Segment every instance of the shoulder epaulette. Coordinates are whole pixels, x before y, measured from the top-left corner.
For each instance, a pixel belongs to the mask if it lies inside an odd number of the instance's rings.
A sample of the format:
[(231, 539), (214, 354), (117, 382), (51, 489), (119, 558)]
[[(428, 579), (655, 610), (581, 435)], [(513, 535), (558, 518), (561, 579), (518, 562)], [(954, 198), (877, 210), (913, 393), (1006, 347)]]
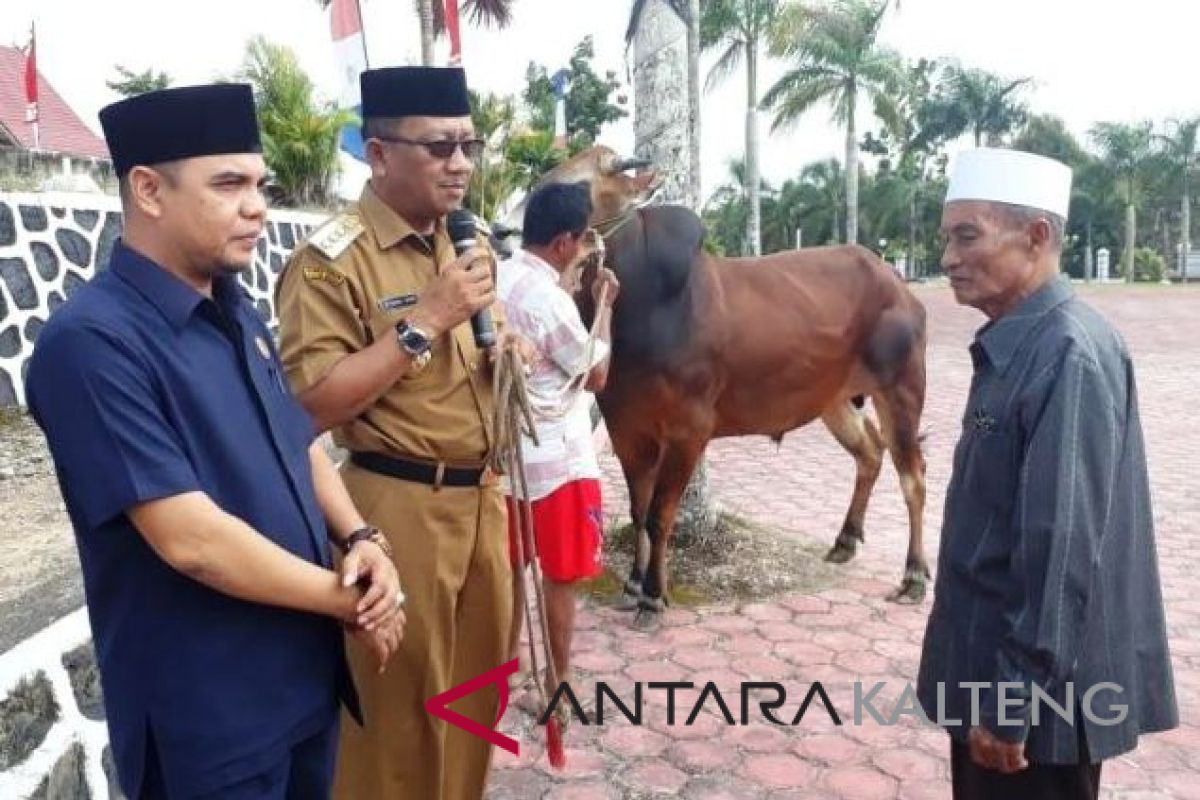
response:
[(365, 231), (365, 227), (361, 219), (355, 213), (342, 213), (325, 222), (312, 233), (307, 240), (307, 244), (311, 246), (327, 258), (333, 260), (339, 257), (350, 245), (353, 241)]

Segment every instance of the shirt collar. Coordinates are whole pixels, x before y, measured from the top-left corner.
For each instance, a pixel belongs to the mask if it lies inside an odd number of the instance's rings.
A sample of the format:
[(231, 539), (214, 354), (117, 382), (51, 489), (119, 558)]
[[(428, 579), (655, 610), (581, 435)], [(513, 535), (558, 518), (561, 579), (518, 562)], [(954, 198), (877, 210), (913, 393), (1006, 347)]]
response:
[(988, 323), (979, 330), (971, 347), (972, 355), (978, 365), (980, 355), (985, 356), (997, 372), (1003, 372), (1024, 339), (1034, 328), (1045, 314), (1073, 297), (1074, 292), (1065, 276), (1057, 276), (1047, 282), (1008, 313)]
[[(152, 260), (126, 245), (119, 238), (114, 244), (110, 267), (111, 271), (128, 283), (162, 314), (167, 321), (176, 329), (183, 327), (197, 308), (208, 298)], [(214, 282), (214, 297), (226, 304), (236, 295), (237, 289), (228, 285), (234, 278), (216, 278)]]
[(548, 278), (553, 281), (557, 285), (560, 279), (560, 275), (555, 268), (539, 256), (522, 248), (517, 251), (526, 264), (543, 276)]
[[(358, 204), (367, 225), (372, 231), (380, 248), (387, 249), (410, 238), (424, 239), (411, 224), (392, 209), (375, 193), (369, 182), (364, 185)], [(444, 219), (438, 219), (435, 223), (434, 236), (444, 234), (445, 224)]]

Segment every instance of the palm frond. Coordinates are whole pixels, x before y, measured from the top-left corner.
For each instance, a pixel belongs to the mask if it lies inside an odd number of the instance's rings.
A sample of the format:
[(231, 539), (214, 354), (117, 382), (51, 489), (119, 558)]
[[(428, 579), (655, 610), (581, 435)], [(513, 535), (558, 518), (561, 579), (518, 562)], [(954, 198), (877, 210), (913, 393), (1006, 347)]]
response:
[(737, 41), (732, 41), (717, 61), (711, 68), (705, 82), (705, 90), (710, 91), (734, 73), (741, 64), (746, 48), (743, 42)]
[(505, 28), (510, 25), (512, 20), (513, 0), (464, 0), (462, 8), (467, 18), (473, 25), (485, 27)]

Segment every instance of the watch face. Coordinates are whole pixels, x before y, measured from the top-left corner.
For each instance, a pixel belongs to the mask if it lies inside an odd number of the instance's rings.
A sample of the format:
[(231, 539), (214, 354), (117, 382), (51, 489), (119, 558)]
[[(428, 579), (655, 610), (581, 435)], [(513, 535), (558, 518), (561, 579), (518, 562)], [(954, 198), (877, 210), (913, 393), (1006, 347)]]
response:
[(428, 350), (431, 345), (429, 338), (422, 332), (406, 322), (401, 322), (397, 327), (397, 331), (402, 347), (412, 355), (418, 355)]
[(419, 351), (428, 348), (430, 343), (427, 337), (417, 329), (408, 326), (404, 334), (404, 343), (411, 349)]

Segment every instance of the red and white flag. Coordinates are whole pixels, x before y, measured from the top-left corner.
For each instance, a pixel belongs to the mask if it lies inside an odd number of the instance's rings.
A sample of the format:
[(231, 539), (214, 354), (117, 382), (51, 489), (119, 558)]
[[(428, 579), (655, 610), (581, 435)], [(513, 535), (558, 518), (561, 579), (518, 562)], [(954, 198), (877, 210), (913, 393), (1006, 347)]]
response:
[(361, 101), (360, 95), (359, 76), (366, 69), (367, 65), (363, 27), (358, 0), (334, 0), (331, 4), (331, 29), (336, 62), (339, 76), (338, 101), (340, 108), (353, 108), (359, 106)]
[(461, 65), (461, 33), (458, 0), (444, 0), (444, 13), (445, 25), (450, 44), (449, 64), (453, 66)]
[(26, 110), (26, 121), (35, 124), (38, 120), (38, 76), (36, 62), (36, 36), (34, 28), (31, 24), (30, 41), (25, 56), (25, 70), (24, 74), (25, 92), (27, 105)]

